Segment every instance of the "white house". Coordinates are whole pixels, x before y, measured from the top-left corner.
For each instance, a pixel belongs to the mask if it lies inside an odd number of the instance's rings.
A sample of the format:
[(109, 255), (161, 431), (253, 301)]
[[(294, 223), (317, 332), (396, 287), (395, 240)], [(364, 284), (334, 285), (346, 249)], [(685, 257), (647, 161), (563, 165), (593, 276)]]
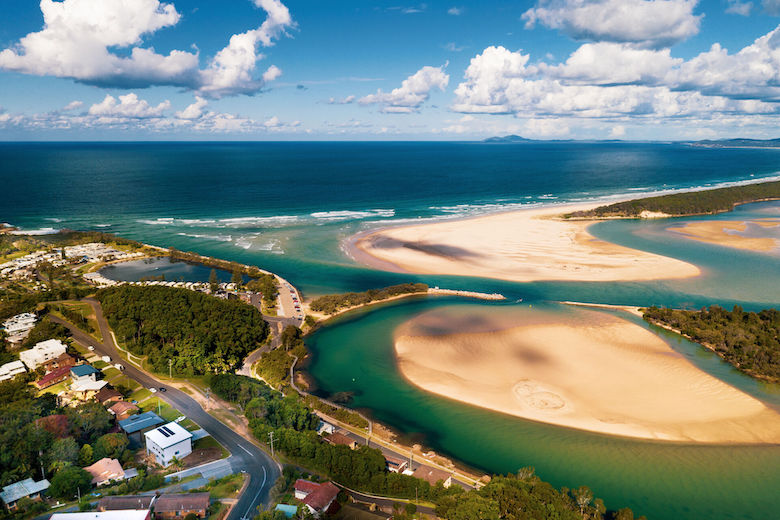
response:
[(20, 352), (20, 359), (30, 370), (34, 370), (40, 365), (48, 361), (57, 357), (66, 352), (66, 345), (59, 340), (55, 339), (51, 339), (37, 343), (33, 348)]
[(171, 422), (167, 424), (146, 432), (144, 435), (146, 440), (146, 447), (147, 453), (151, 453), (159, 464), (165, 467), (169, 465), (174, 457), (181, 459), (188, 455), (192, 452), (192, 434), (177, 423)]
[(37, 319), (36, 315), (32, 313), (22, 313), (6, 320), (3, 324), (3, 327), (8, 334), (11, 335), (30, 330), (34, 327)]
[(26, 372), (23, 362), (16, 360), (18, 361), (13, 361), (0, 366), (0, 381), (6, 381), (14, 378), (16, 375), (21, 374)]

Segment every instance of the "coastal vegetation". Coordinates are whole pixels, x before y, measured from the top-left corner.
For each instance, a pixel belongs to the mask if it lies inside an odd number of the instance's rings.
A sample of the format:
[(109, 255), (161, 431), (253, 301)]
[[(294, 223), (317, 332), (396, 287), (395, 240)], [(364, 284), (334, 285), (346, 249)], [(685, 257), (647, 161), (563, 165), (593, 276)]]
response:
[(254, 266), (250, 266), (231, 261), (208, 257), (192, 252), (181, 251), (171, 247), (168, 252), (171, 261), (181, 261), (199, 264), (233, 273), (239, 273), (254, 278), (259, 278), (265, 274), (262, 270)]
[(378, 289), (372, 289), (361, 292), (353, 292), (320, 296), (310, 303), (310, 309), (316, 312), (320, 312), (329, 315), (344, 309), (387, 299), (406, 294), (425, 293), (428, 291), (428, 285), (421, 283), (406, 283)]
[(566, 214), (564, 218), (613, 218), (618, 217), (629, 218), (640, 217), (643, 212), (657, 213), (669, 216), (685, 216), (713, 214), (729, 211), (738, 205), (758, 201), (780, 199), (780, 181), (769, 182), (728, 187), (708, 190), (670, 194), (627, 201), (598, 207), (593, 209)]
[(99, 290), (97, 294), (107, 318), (118, 339), (135, 355), (147, 356), (148, 366), (155, 372), (168, 373), (170, 359), (172, 370), (177, 374), (188, 376), (223, 372), (237, 368), (246, 355), (266, 340), (270, 329), (256, 308), (235, 300), (223, 300), (201, 293), (184, 289), (158, 286), (140, 286), (122, 285)]
[(272, 274), (262, 273), (259, 276), (248, 282), (245, 286), (247, 290), (261, 293), (264, 307), (269, 310), (276, 308), (276, 300), (278, 296), (278, 284), (276, 279)]
[(667, 308), (650, 307), (644, 311), (644, 319), (649, 322), (675, 330), (692, 340), (705, 346), (739, 369), (755, 377), (772, 381), (780, 381), (780, 312), (775, 309), (767, 309), (760, 312), (746, 312), (739, 305), (728, 311), (716, 305), (698, 310), (679, 310)]

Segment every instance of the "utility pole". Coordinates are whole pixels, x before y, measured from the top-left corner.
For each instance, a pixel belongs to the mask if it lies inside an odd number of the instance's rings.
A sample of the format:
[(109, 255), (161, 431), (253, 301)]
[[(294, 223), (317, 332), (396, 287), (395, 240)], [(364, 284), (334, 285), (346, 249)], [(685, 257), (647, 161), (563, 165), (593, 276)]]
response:
[(269, 434), (271, 451), (272, 459), (274, 456), (274, 433), (272, 430)]
[(169, 379), (173, 380), (172, 379), (172, 359), (169, 358)]
[(44, 468), (42, 457), (42, 452), (43, 451), (39, 450), (39, 462), (40, 460), (42, 478), (44, 479), (46, 478)]

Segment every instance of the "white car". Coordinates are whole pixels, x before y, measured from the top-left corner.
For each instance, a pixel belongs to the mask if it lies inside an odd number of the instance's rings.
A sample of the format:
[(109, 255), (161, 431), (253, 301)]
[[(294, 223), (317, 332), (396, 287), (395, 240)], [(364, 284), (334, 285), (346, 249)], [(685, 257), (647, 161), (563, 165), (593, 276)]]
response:
[(95, 349), (95, 347), (90, 345), (90, 346), (87, 347), (89, 351), (94, 351)]
[(157, 391), (157, 389), (155, 388), (149, 388), (149, 391), (152, 393), (156, 393)]
[(124, 370), (124, 366), (121, 364), (115, 364), (114, 367), (119, 370), (121, 371)]

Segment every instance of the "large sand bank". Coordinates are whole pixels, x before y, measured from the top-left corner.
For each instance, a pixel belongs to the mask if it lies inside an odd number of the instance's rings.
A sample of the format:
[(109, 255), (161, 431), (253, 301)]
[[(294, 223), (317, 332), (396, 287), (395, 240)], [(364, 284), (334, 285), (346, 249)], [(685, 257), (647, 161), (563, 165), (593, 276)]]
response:
[[(395, 346), (400, 372), (413, 384), (427, 391), (492, 410), (547, 423), (608, 434), (659, 440), (710, 443), (780, 443), (780, 415), (756, 399), (697, 368), (650, 331), (629, 321), (596, 311), (578, 309), (568, 316), (540, 317), (530, 310), (512, 321), (522, 324), (508, 328), (472, 313), (461, 317), (432, 312), (411, 320), (397, 330)], [(450, 333), (454, 323), (472, 331)]]
[(541, 208), (515, 211), (459, 220), (389, 228), (354, 237), (349, 244), (351, 254), (357, 260), (379, 269), (424, 274), (440, 274), (487, 277), (522, 282), (545, 280), (607, 281), (685, 278), (701, 274), (697, 267), (682, 261), (624, 247), (597, 239), (588, 232), (589, 221), (569, 221), (556, 218), (560, 213), (590, 208), (596, 205), (578, 205)]
[(780, 251), (780, 239), (766, 236), (749, 236), (748, 227), (755, 227), (767, 229), (780, 228), (780, 220), (774, 219), (759, 219), (748, 221), (702, 221), (690, 222), (683, 225), (670, 227), (669, 230), (683, 235), (697, 241), (728, 247), (761, 252)]

